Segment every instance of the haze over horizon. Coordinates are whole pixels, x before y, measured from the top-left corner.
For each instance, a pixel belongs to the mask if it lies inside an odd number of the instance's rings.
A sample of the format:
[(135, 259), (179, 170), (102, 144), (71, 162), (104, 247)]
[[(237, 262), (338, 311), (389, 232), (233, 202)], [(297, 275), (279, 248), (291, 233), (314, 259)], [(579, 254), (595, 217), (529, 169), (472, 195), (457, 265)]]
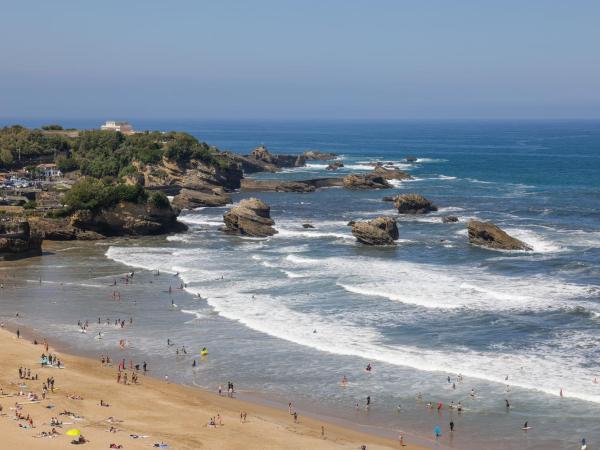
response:
[(68, 1), (47, 2), (27, 0), (4, 5), (0, 19), (0, 50), (4, 56), (0, 76), (0, 118), (73, 117), (141, 118), (275, 118), (279, 119), (320, 118), (410, 119), (505, 118), (600, 118), (600, 3), (591, 1), (557, 2), (490, 2), (329, 1), (198, 2), (185, 0), (170, 4), (153, 0), (122, 2), (109, 0), (99, 3)]

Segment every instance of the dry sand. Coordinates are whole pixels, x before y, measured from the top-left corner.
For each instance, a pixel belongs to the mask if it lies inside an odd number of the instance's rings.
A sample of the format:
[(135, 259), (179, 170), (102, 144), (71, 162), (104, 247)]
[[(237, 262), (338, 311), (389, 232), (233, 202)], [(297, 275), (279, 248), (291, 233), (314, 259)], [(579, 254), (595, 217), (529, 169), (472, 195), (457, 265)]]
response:
[[(78, 428), (89, 442), (80, 447), (91, 449), (109, 449), (111, 443), (120, 444), (123, 449), (153, 448), (154, 443), (167, 442), (170, 449), (353, 449), (357, 450), (365, 444), (368, 450), (400, 448), (399, 443), (301, 416), (296, 424), (287, 411), (220, 396), (198, 389), (166, 383), (140, 374), (138, 385), (116, 384), (116, 367), (102, 367), (99, 361), (63, 354), (59, 356), (66, 369), (42, 368), (39, 362), (45, 348), (41, 345), (35, 345), (24, 335), (20, 339), (6, 330), (0, 330), (0, 384), (5, 395), (0, 396), (3, 411), (0, 420), (0, 449), (12, 450), (80, 448), (69, 443), (72, 439), (64, 434), (69, 429)], [(30, 391), (41, 396), (42, 385), (48, 377), (54, 377), (56, 390), (39, 403), (29, 403), (27, 395)], [(48, 424), (53, 416), (64, 422), (74, 422), (56, 429), (61, 434), (53, 438), (35, 438), (42, 431), (48, 432), (53, 428)], [(28, 429), (18, 427), (26, 421), (15, 419), (15, 402), (22, 405), (21, 413), (32, 417), (34, 428)], [(18, 370), (20, 366), (31, 369), (31, 374), (38, 374), (38, 381), (19, 379)], [(209, 419), (219, 414), (223, 424), (214, 428), (207, 426)], [(58, 416), (64, 409), (73, 412), (84, 419), (74, 420), (67, 416)], [(244, 410), (247, 414), (247, 422), (241, 423), (240, 414)], [(84, 400), (74, 400), (66, 397), (71, 394), (81, 396)], [(112, 416), (121, 422), (111, 424), (107, 419)], [(133, 439), (130, 434), (147, 435), (148, 437)], [(416, 450), (423, 448), (410, 445), (401, 448)], [(111, 425), (120, 430), (115, 433), (109, 432)], [(111, 405), (107, 407), (100, 406), (101, 399)], [(26, 387), (20, 388), (19, 382), (25, 383)], [(25, 396), (16, 395), (20, 389)], [(325, 434), (321, 435), (323, 425)]]

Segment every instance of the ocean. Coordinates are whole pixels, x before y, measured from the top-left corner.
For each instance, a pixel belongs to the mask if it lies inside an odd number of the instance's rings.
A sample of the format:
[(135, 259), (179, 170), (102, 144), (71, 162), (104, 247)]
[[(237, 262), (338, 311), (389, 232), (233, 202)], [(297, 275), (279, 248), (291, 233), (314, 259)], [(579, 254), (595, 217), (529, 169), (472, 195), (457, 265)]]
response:
[[(78, 301), (59, 296), (51, 307), (41, 306), (35, 295), (22, 295), (18, 308), (45, 311), (48, 331), (84, 352), (107, 350), (116, 343), (77, 333), (77, 320), (109, 315), (134, 315), (136, 327), (126, 331), (107, 330), (108, 336), (124, 335), (132, 342), (132, 355), (152, 361), (156, 372), (182, 382), (214, 389), (219, 380), (235, 379), (244, 390), (283, 404), (293, 401), (308, 411), (372, 426), (388, 434), (402, 430), (432, 438), (435, 425), (443, 427), (442, 444), (465, 449), (575, 449), (583, 436), (592, 444), (600, 444), (600, 164), (600, 122), (497, 121), (395, 122), (325, 121), (188, 121), (134, 121), (136, 129), (183, 130), (219, 148), (245, 153), (262, 143), (273, 153), (297, 153), (312, 149), (337, 153), (345, 166), (334, 175), (368, 172), (373, 161), (390, 162), (415, 177), (384, 191), (348, 191), (337, 187), (311, 193), (270, 193), (234, 194), (235, 201), (252, 195), (269, 203), (278, 235), (263, 239), (228, 236), (219, 231), (226, 207), (184, 211), (180, 219), (191, 227), (188, 232), (164, 237), (114, 240), (98, 244), (89, 258), (64, 250), (48, 260), (68, 267), (39, 269), (44, 281), (86, 283), (92, 287), (82, 297), (97, 297), (93, 288), (105, 287), (121, 264), (139, 272), (119, 305), (106, 296)], [(470, 246), (465, 223), (470, 219), (489, 220), (533, 247), (533, 252), (502, 252)], [(366, 247), (355, 242), (346, 223), (382, 215), (397, 216), (400, 234), (398, 245), (388, 248)], [(422, 194), (439, 207), (437, 213), (399, 217), (382, 196), (412, 192)], [(324, 162), (312, 161), (305, 166), (273, 174), (257, 174), (256, 178), (299, 179), (332, 176)], [(444, 407), (440, 414), (424, 406), (427, 402), (464, 405), (462, 414)], [(189, 355), (175, 357), (166, 339), (190, 349)], [(190, 362), (205, 345), (210, 353), (195, 369)], [(97, 126), (96, 122), (64, 121), (67, 126)], [(458, 223), (441, 223), (444, 215), (457, 215)], [(452, 436), (446, 430), (451, 419), (457, 427)], [(533, 429), (525, 432), (520, 429), (526, 420)], [(371, 396), (372, 406), (365, 410), (365, 397)], [(416, 163), (406, 163), (408, 154), (417, 157)], [(339, 385), (343, 375), (350, 381), (346, 387)], [(39, 314), (30, 323), (41, 327)], [(16, 306), (4, 303), (5, 312)], [(151, 280), (156, 289), (147, 293)]]

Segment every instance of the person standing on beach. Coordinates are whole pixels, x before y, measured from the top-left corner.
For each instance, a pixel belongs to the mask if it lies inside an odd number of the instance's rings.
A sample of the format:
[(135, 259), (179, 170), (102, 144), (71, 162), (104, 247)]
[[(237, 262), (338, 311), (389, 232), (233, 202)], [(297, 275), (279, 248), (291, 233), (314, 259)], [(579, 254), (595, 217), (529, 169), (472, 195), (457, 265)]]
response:
[(454, 422), (451, 420), (449, 424), (450, 431), (453, 432), (454, 430)]
[(20, 331), (18, 328), (16, 331), (17, 338), (20, 339)]

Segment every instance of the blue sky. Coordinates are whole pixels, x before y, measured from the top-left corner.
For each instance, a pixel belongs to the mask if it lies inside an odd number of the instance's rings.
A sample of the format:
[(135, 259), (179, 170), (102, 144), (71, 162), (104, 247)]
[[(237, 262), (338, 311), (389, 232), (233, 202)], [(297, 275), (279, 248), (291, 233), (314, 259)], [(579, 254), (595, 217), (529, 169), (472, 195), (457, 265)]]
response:
[(2, 1), (0, 15), (0, 117), (233, 118), (600, 118), (600, 1), (471, 1), (301, 0), (294, 1), (168, 0), (106, 0), (95, 2), (76, 0)]

